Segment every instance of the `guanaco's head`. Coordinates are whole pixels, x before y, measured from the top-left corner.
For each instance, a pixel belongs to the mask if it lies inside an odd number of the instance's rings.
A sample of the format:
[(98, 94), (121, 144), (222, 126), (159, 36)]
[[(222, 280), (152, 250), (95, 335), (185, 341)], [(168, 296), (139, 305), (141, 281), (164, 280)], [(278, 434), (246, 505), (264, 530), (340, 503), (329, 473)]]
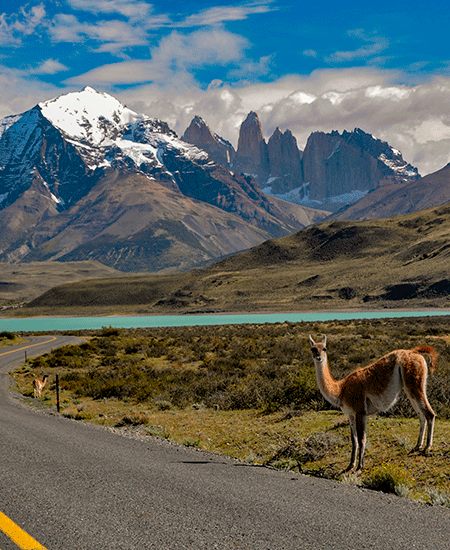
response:
[(324, 335), (321, 342), (319, 343), (314, 342), (313, 337), (312, 339), (311, 334), (309, 337), (311, 345), (311, 349), (313, 358), (314, 361), (321, 362), (325, 362), (326, 360), (326, 336)]

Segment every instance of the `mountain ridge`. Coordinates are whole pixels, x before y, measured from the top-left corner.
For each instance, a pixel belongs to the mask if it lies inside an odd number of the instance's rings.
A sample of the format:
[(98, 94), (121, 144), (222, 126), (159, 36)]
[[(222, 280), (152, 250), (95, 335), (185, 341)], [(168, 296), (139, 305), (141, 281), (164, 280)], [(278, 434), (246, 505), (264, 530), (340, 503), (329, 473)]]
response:
[[(264, 195), (251, 178), (234, 174), (210, 158), (206, 152), (178, 138), (165, 122), (135, 113), (111, 96), (88, 87), (79, 92), (75, 92), (41, 103), (25, 113), (4, 119), (1, 125), (0, 150), (0, 261), (64, 260), (80, 256), (84, 259), (101, 260), (112, 267), (127, 271), (146, 270), (189, 269), (271, 238), (289, 233), (323, 218), (328, 213), (301, 207)], [(123, 190), (105, 189), (105, 181), (112, 186), (126, 182), (128, 192), (135, 197), (141, 193), (143, 202), (139, 215), (142, 227), (135, 230), (133, 223), (122, 223), (123, 234), (117, 234), (118, 220), (99, 224), (88, 215), (94, 200), (98, 219), (104, 219), (111, 206), (112, 198), (125, 205), (128, 199)], [(157, 224), (155, 218), (158, 200), (164, 196), (164, 206)], [(167, 253), (152, 261), (152, 249), (159, 255), (162, 246)], [(242, 235), (231, 236), (232, 227), (242, 230)], [(142, 189), (148, 189), (150, 181), (154, 191), (142, 195)], [(191, 224), (190, 211), (199, 223)], [(116, 233), (108, 233), (107, 226), (114, 227)], [(186, 211), (180, 209), (178, 204), (184, 204)], [(103, 215), (101, 199), (105, 199)], [(97, 226), (99, 234), (92, 233)], [(207, 233), (197, 234), (203, 228)]]
[[(299, 204), (313, 206), (334, 212), (350, 199), (354, 202), (363, 195), (387, 184), (403, 184), (417, 181), (420, 176), (417, 169), (404, 160), (400, 151), (357, 127), (351, 132), (313, 132), (309, 137), (303, 152), (298, 147), (296, 139), (288, 128), (283, 133), (278, 126), (266, 143), (258, 114), (252, 110), (241, 124), (236, 151), (228, 142), (226, 152), (219, 139), (199, 116), (195, 116), (182, 138), (198, 146), (205, 145), (206, 149), (214, 158), (236, 173), (251, 174), (265, 193)], [(209, 135), (208, 144), (205, 143), (205, 135)], [(225, 155), (228, 161), (224, 164)]]

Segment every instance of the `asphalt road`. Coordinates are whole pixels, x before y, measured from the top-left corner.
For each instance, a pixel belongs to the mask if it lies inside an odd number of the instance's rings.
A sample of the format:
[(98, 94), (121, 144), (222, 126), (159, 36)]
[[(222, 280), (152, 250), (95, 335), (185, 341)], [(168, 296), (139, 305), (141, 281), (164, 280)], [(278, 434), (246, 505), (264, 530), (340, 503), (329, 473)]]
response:
[[(181, 550), (240, 549), (265, 550), (326, 549), (349, 550), (382, 549), (450, 550), (450, 510), (416, 503), (408, 500), (332, 482), (240, 463), (229, 459), (155, 439), (143, 441), (128, 438), (99, 427), (31, 410), (18, 399), (9, 388), (12, 379), (6, 373), (24, 361), (24, 350), (6, 354), (10, 349), (0, 348), (0, 511), (48, 550)], [(67, 337), (58, 337), (47, 345), (27, 348), (28, 357), (43, 352), (46, 347), (67, 344)], [(15, 550), (20, 547), (0, 531), (0, 550)], [(51, 338), (43, 336), (35, 341), (45, 341)]]

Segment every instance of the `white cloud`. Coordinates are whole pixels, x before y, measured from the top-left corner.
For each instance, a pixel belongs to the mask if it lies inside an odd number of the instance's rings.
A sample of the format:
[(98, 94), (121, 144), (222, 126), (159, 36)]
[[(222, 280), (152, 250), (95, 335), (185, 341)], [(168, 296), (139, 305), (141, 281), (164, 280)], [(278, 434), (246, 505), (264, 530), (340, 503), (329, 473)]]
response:
[(133, 0), (68, 0), (68, 5), (75, 10), (85, 11), (96, 14), (102, 13), (105, 14), (120, 14), (129, 19), (134, 19), (146, 17), (154, 10), (151, 5), (145, 2), (136, 2)]
[(186, 19), (177, 25), (181, 27), (209, 26), (216, 25), (231, 21), (237, 21), (246, 19), (250, 16), (256, 14), (268, 13), (274, 9), (271, 5), (273, 0), (268, 0), (264, 1), (255, 1), (239, 5), (217, 6), (203, 10), (186, 18)]
[(35, 80), (30, 80), (27, 74), (17, 71), (13, 71), (5, 67), (0, 66), (0, 119), (6, 116), (17, 114), (32, 108), (38, 103), (61, 94), (61, 90), (51, 85)]
[(146, 29), (139, 26), (130, 25), (128, 22), (117, 20), (100, 21), (93, 24), (80, 21), (77, 17), (72, 14), (58, 14), (53, 21), (49, 30), (51, 37), (54, 42), (61, 42), (82, 43), (87, 39), (99, 43), (97, 51), (119, 52), (129, 47), (141, 45), (146, 45), (148, 40)]
[(145, 60), (124, 61), (99, 67), (69, 80), (69, 84), (90, 85), (114, 85), (153, 82), (160, 84), (168, 83), (171, 87), (176, 82), (194, 82), (190, 71), (195, 68), (210, 65), (226, 65), (230, 63), (238, 63), (244, 59), (244, 51), (248, 45), (247, 41), (240, 36), (221, 29), (197, 30), (189, 34), (185, 34), (175, 31), (161, 40), (158, 46), (150, 49), (151, 59)]
[(56, 60), (52, 59), (49, 59), (39, 64), (35, 69), (29, 69), (30, 74), (41, 75), (50, 75), (55, 74), (69, 70), (68, 67)]
[(220, 86), (218, 82), (205, 91), (195, 86), (177, 91), (176, 87), (168, 88), (152, 84), (120, 93), (120, 98), (131, 108), (165, 120), (181, 135), (195, 115), (201, 115), (213, 130), (236, 146), (240, 124), (251, 110), (257, 111), (267, 140), (278, 125), (283, 130), (290, 129), (296, 137), (299, 147), (303, 149), (310, 134), (315, 131), (352, 130), (357, 127), (385, 141), (402, 152), (404, 159), (418, 167), (422, 175), (438, 170), (450, 161), (450, 116), (447, 111), (450, 100), (450, 79), (440, 79), (416, 86), (403, 86), (393, 85), (399, 79), (396, 73), (368, 68), (355, 70), (318, 71), (307, 77), (293, 75), (270, 83), (245, 85), (240, 87)]
[(269, 71), (272, 61), (272, 56), (264, 56), (257, 61), (247, 60), (242, 61), (237, 68), (230, 70), (228, 74), (229, 78), (234, 79), (241, 79), (242, 82), (246, 80), (253, 80), (257, 76), (266, 75)]
[(170, 24), (170, 17), (166, 14), (155, 15), (153, 5), (143, 1), (127, 0), (68, 0), (68, 4), (72, 9), (86, 12), (97, 15), (100, 14), (107, 14), (122, 17), (132, 24), (147, 29), (156, 29)]
[(19, 14), (12, 14), (8, 16), (4, 13), (0, 15), (0, 44), (3, 46), (15, 46), (20, 45), (23, 37), (33, 34), (39, 26), (43, 24), (46, 15), (46, 11), (43, 3), (30, 8), (28, 11), (24, 8), (21, 9)]
[(422, 122), (416, 127), (411, 132), (418, 144), (424, 144), (428, 142), (436, 142), (445, 139), (450, 139), (450, 125), (445, 123), (443, 120), (433, 117)]
[[(150, 37), (149, 32), (160, 28), (169, 26), (171, 20), (167, 14), (154, 14), (153, 6), (145, 2), (136, 2), (132, 0), (68, 0), (68, 4), (75, 12), (71, 13), (65, 12), (57, 13), (49, 25), (48, 32), (53, 42), (83, 43), (87, 41), (95, 43), (94, 52), (108, 52), (122, 57), (127, 49), (138, 46), (145, 46), (149, 44)], [(98, 14), (105, 18), (97, 19)]]
[(399, 86), (385, 87), (377, 85), (378, 86), (372, 86), (367, 88), (365, 93), (368, 98), (381, 98), (394, 100), (401, 101), (407, 99), (412, 92), (413, 91), (405, 86)]
[[(357, 60), (369, 60), (374, 58), (388, 48), (389, 44), (388, 40), (375, 34), (369, 35), (365, 35), (362, 30), (357, 30), (353, 31), (349, 31), (348, 35), (364, 41), (366, 44), (355, 49), (346, 51), (338, 51), (326, 57), (325, 60), (330, 63), (345, 63)], [(377, 61), (380, 62), (380, 58), (376, 57)]]
[[(0, 66), (0, 76), (5, 79), (10, 79), (14, 82), (18, 82), (21, 89), (24, 86), (27, 78), (36, 75), (52, 75), (69, 70), (68, 67), (56, 60), (52, 59), (49, 59), (42, 62), (37, 65), (22, 69), (11, 69), (4, 66)], [(30, 88), (33, 88), (34, 84), (30, 83)], [(43, 85), (44, 89), (48, 86)], [(39, 87), (37, 82), (36, 85)], [(1, 87), (0, 92), (1, 94)]]

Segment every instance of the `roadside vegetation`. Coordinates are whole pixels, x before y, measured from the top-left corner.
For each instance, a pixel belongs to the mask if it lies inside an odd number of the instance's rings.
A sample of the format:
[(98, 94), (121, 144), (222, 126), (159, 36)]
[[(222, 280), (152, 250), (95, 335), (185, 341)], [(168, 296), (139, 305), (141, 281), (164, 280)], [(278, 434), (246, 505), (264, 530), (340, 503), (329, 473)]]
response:
[(0, 331), (0, 348), (21, 343), (23, 339), (14, 333), (9, 331)]
[[(450, 317), (425, 317), (386, 320), (336, 321), (321, 323), (291, 323), (184, 327), (128, 330), (104, 327), (101, 331), (85, 331), (86, 343), (58, 349), (49, 354), (30, 360), (13, 374), (20, 392), (34, 404), (56, 409), (55, 374), (59, 376), (61, 414), (74, 419), (94, 422), (131, 434), (164, 437), (176, 442), (252, 462), (346, 482), (450, 507)], [(428, 398), (437, 415), (434, 447), (427, 455), (409, 452), (418, 439), (419, 421), (405, 396), (386, 414), (369, 417), (365, 471), (361, 475), (341, 474), (350, 458), (349, 426), (344, 416), (324, 401), (317, 387), (308, 338), (310, 333), (314, 336), (327, 335), (330, 366), (335, 377), (340, 378), (353, 369), (398, 348), (409, 348), (425, 343), (433, 346), (440, 355), (437, 370), (428, 383)], [(39, 402), (32, 398), (32, 379), (48, 374), (50, 379)]]

